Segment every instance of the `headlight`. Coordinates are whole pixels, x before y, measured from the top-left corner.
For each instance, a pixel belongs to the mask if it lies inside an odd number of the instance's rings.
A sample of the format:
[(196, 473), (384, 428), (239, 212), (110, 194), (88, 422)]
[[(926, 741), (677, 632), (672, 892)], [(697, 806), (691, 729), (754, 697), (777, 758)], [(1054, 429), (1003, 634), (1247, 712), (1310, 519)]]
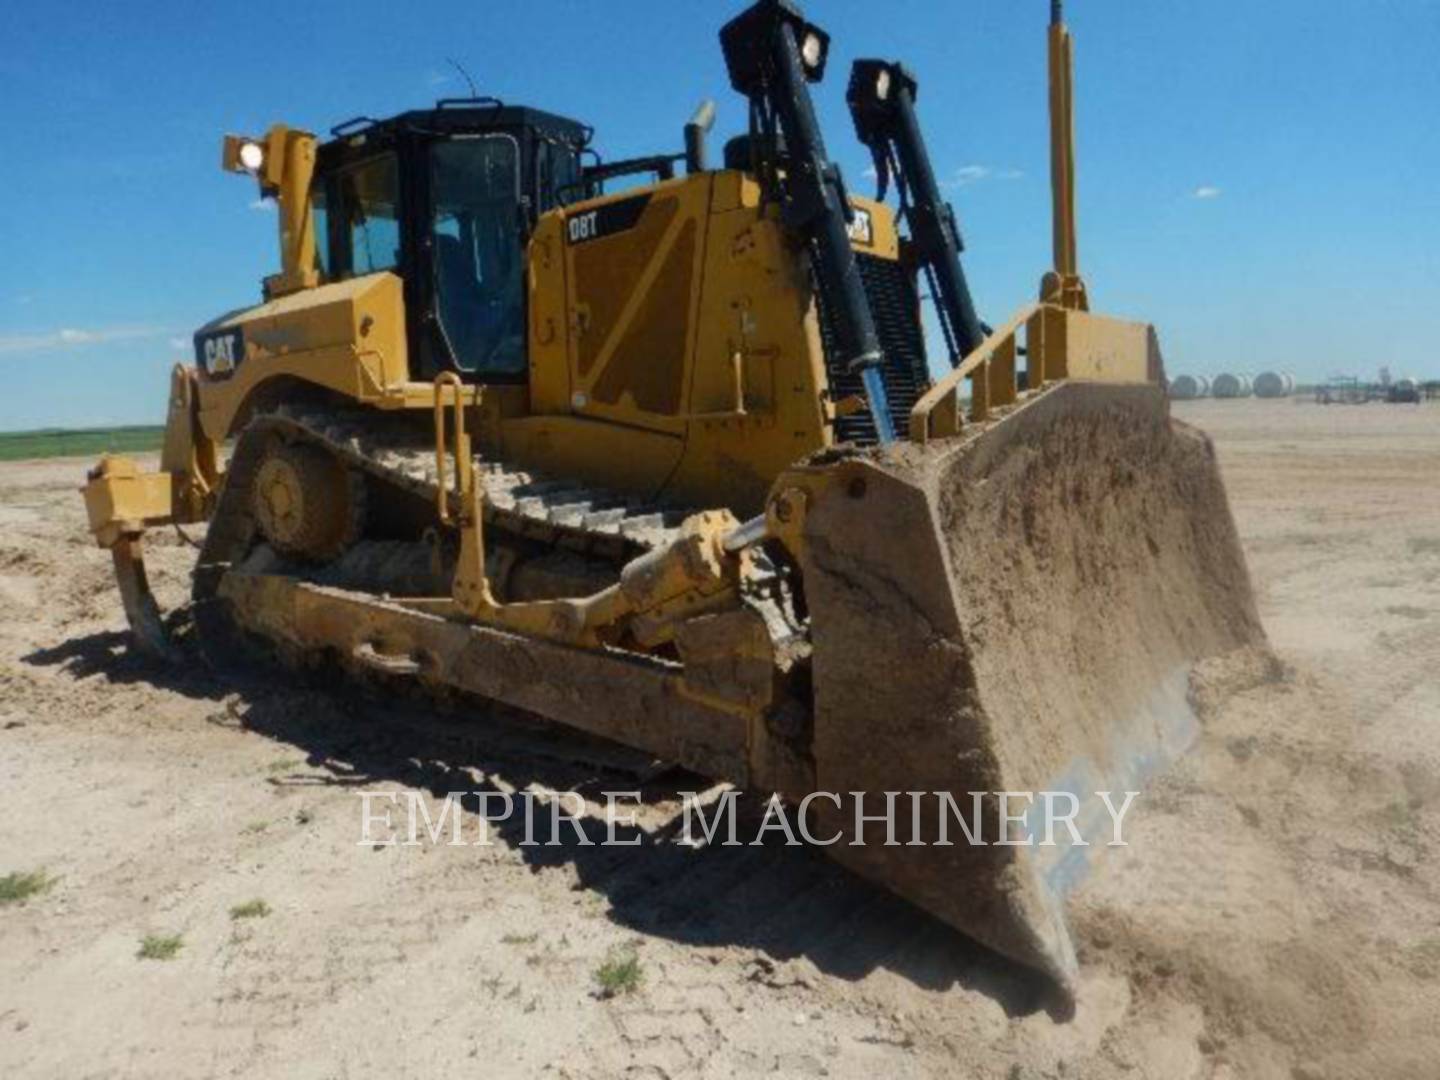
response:
[(881, 69), (876, 79), (875, 88), (875, 92), (878, 100), (883, 101), (887, 100), (891, 89), (891, 76), (888, 69)]
[(251, 172), (259, 172), (264, 163), (265, 153), (263, 147), (257, 142), (245, 142), (240, 147), (238, 153), (238, 160), (242, 167)]
[(811, 32), (806, 35), (801, 47), (801, 55), (806, 68), (813, 71), (819, 67), (824, 58), (824, 43), (818, 34)]

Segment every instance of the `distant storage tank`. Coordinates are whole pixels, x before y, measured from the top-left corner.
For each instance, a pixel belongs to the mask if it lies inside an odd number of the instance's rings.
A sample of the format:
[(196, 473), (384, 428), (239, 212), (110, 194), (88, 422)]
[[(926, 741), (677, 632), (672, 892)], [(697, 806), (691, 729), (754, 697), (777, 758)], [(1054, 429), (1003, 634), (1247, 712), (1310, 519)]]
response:
[(1169, 396), (1175, 400), (1191, 400), (1208, 396), (1210, 392), (1210, 384), (1208, 379), (1203, 376), (1180, 375), (1169, 384)]
[(1226, 374), (1216, 376), (1212, 385), (1213, 396), (1220, 399), (1225, 399), (1249, 397), (1252, 392), (1252, 383), (1247, 375)]
[(1295, 381), (1292, 375), (1280, 372), (1266, 371), (1256, 377), (1253, 386), (1255, 396), (1262, 398), (1277, 398), (1286, 397), (1293, 393), (1295, 388)]

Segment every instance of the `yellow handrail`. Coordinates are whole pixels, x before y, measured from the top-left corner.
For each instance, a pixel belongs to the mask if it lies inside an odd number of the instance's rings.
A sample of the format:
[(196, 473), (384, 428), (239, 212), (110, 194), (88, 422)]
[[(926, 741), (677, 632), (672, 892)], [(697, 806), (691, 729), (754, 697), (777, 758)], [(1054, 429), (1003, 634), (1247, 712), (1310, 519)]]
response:
[(1027, 335), (1028, 385), (1032, 389), (1043, 383), (1045, 366), (1041, 352), (1042, 333), (1037, 333), (1047, 305), (1037, 303), (1026, 306), (1006, 324), (992, 334), (917, 401), (910, 414), (910, 434), (913, 441), (924, 442), (931, 438), (957, 434), (961, 425), (958, 390), (963, 379), (972, 378), (971, 420), (985, 420), (991, 407), (1011, 403), (1018, 395), (1015, 370), (1018, 351), (1017, 335), (1022, 326), (1029, 327)]
[(453, 388), (452, 413), (453, 417), (456, 484), (455, 494), (460, 503), (462, 516), (468, 508), (473, 488), (473, 462), (469, 436), (465, 426), (465, 387), (456, 373), (446, 371), (437, 376), (434, 381), (434, 422), (437, 462), (437, 476), (436, 493), (438, 521), (442, 524), (451, 524), (447, 470), (445, 407), (445, 387)]

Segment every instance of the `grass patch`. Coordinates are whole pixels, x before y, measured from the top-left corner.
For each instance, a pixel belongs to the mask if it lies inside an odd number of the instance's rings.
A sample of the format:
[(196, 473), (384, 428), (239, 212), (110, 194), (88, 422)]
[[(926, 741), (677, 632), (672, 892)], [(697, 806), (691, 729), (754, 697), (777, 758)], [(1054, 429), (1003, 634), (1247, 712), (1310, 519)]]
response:
[(14, 432), (0, 432), (0, 461), (71, 456), (92, 457), (107, 453), (156, 451), (162, 446), (164, 428), (160, 426), (123, 426), (114, 428), (90, 429), (48, 429)]
[(142, 940), (137, 954), (137, 958), (163, 961), (172, 959), (178, 954), (184, 943), (182, 935), (147, 935)]
[(247, 835), (257, 835), (264, 832), (268, 828), (269, 822), (262, 820), (256, 820), (248, 823), (240, 830)]
[(0, 904), (4, 905), (22, 903), (32, 897), (48, 891), (57, 879), (50, 877), (43, 869), (29, 872), (13, 872), (0, 878)]
[(636, 992), (643, 985), (644, 975), (638, 955), (631, 949), (620, 949), (612, 952), (594, 974), (601, 998), (612, 998)]
[(292, 772), (304, 766), (306, 762), (304, 758), (287, 758), (270, 763), (265, 768), (266, 773), (274, 775), (283, 773)]
[(535, 943), (538, 939), (539, 933), (520, 934), (508, 933), (501, 936), (500, 943), (508, 945), (527, 945)]
[(257, 898), (231, 907), (229, 913), (231, 920), (241, 920), (268, 917), (272, 910), (266, 901)]

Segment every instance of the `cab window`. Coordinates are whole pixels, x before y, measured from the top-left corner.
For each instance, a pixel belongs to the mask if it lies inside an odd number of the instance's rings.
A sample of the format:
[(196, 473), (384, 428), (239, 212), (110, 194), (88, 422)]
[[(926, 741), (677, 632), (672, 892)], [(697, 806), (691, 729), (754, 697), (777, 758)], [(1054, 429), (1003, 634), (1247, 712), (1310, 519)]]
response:
[(583, 195), (579, 185), (581, 175), (579, 157), (570, 146), (544, 139), (537, 142), (536, 166), (540, 211), (544, 212), (564, 203), (572, 202)]
[(311, 188), (311, 215), (315, 238), (315, 269), (319, 273), (321, 280), (328, 280), (330, 270), (329, 247), (329, 225), (327, 187), (324, 182), (316, 182)]
[(457, 138), (434, 145), (431, 153), (432, 231), (436, 306), (439, 322), (455, 364), (460, 370), (485, 374), (519, 374), (526, 370), (523, 287), (523, 237), (520, 210), (519, 157), (517, 141), (507, 134)]
[(399, 180), (395, 154), (386, 154), (341, 170), (336, 176), (333, 187), (335, 220), (329, 224), (336, 277), (352, 277), (395, 268), (400, 264)]

